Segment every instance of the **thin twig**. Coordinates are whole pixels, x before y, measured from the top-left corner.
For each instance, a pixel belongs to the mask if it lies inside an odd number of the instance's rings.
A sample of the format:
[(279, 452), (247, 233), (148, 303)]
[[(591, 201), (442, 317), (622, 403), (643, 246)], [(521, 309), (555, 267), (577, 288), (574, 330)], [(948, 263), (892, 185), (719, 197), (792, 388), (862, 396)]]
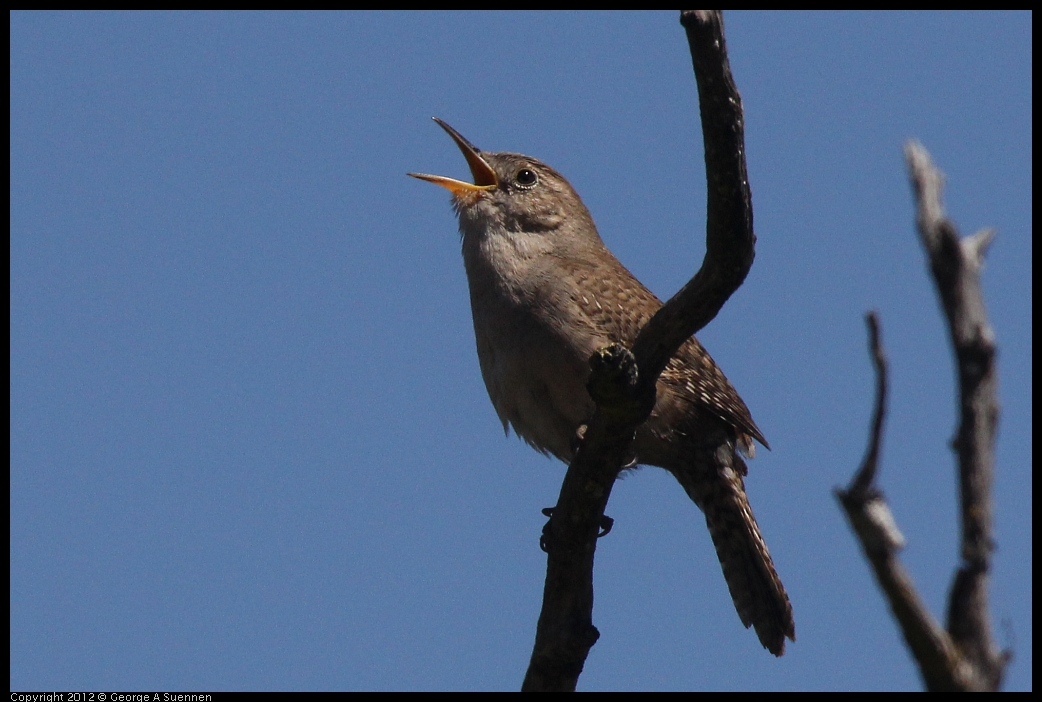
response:
[(958, 657), (950, 639), (919, 597), (912, 581), (896, 556), (905, 542), (881, 491), (875, 483), (886, 412), (888, 380), (888, 365), (882, 344), (878, 315), (871, 311), (866, 317), (870, 339), (870, 351), (877, 373), (875, 408), (868, 446), (861, 466), (847, 489), (837, 489), (836, 494), (848, 517), (908, 644), (920, 666), (929, 689), (962, 689), (961, 685), (951, 685), (949, 671), (958, 670)]

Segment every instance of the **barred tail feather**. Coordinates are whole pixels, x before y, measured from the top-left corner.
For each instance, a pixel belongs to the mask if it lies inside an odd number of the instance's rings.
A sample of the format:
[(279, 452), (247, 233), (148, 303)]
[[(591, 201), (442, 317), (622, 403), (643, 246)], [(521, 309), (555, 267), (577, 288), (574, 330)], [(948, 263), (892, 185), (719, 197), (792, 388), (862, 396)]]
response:
[(793, 612), (787, 595), (753, 515), (740, 478), (719, 481), (712, 497), (705, 502), (704, 509), (707, 524), (736, 610), (742, 622), (747, 628), (753, 626), (763, 646), (776, 656), (783, 656), (786, 638), (795, 640)]
[(745, 491), (743, 477), (747, 471), (745, 464), (729, 442), (708, 455), (700, 450), (681, 471), (672, 471), (689, 495), (703, 511), (736, 610), (743, 624), (754, 628), (763, 646), (776, 656), (783, 656), (786, 638), (795, 641), (795, 629), (791, 605), (754, 517)]

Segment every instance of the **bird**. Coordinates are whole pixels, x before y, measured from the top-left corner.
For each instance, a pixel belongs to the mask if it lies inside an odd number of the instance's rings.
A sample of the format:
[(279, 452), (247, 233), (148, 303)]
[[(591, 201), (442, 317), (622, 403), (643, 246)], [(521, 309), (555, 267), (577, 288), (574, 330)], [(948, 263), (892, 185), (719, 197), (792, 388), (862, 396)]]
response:
[[(535, 449), (569, 463), (576, 452), (578, 434), (594, 414), (595, 405), (586, 388), (591, 355), (613, 343), (628, 346), (662, 304), (606, 247), (585, 204), (565, 177), (544, 162), (518, 153), (481, 151), (443, 120), (433, 118), (454, 140), (468, 163), (474, 183), (419, 172), (407, 175), (448, 188), (458, 220), (481, 375), (499, 420)], [(792, 607), (753, 514), (743, 483), (748, 471), (743, 457), (754, 457), (756, 442), (770, 448), (743, 400), (699, 341), (693, 335), (682, 344), (658, 379), (656, 403), (647, 421), (638, 428), (633, 444), (636, 463), (660, 467), (670, 472), (702, 511), (738, 616), (746, 628), (753, 627), (763, 647), (778, 657), (784, 654), (786, 638), (796, 641)]]

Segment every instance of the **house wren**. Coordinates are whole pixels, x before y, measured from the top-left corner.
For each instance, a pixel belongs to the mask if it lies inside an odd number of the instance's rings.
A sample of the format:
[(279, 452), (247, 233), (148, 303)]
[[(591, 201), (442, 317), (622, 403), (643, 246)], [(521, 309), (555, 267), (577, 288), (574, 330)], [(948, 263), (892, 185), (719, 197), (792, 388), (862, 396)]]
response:
[[(591, 354), (615, 342), (630, 346), (644, 324), (662, 305), (606, 248), (586, 207), (566, 179), (547, 164), (521, 154), (481, 152), (445, 122), (435, 119), (455, 141), (469, 164), (475, 183), (424, 174), (408, 174), (450, 189), (459, 223), (481, 373), (498, 417), (534, 448), (569, 463), (573, 456), (578, 429), (591, 419), (595, 406), (586, 389)], [(768, 446), (743, 401), (701, 344), (693, 337), (682, 345), (658, 379), (656, 404), (648, 420), (637, 430), (633, 448), (638, 463), (662, 467), (673, 474), (693, 501), (702, 509), (739, 617), (746, 627), (754, 626), (763, 646), (780, 657), (787, 637), (794, 640), (794, 624), (790, 604), (749, 505), (743, 483), (747, 470), (741, 454), (753, 456), (755, 440)]]

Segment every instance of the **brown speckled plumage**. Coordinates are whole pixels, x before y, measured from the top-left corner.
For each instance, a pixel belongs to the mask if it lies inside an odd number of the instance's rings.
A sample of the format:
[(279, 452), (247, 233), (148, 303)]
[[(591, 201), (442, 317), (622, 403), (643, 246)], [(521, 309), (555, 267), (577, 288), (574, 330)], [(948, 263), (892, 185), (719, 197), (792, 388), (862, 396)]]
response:
[[(642, 326), (662, 304), (606, 249), (586, 208), (565, 178), (544, 163), (520, 154), (480, 152), (440, 120), (471, 164), (475, 185), (437, 176), (417, 176), (450, 188), (459, 220), (481, 373), (500, 420), (535, 448), (567, 462), (571, 459), (577, 431), (593, 413), (594, 405), (585, 388), (589, 372), (588, 357), (614, 341), (630, 346)], [(635, 438), (634, 449), (638, 462), (670, 470), (696, 504), (702, 509), (737, 611), (745, 627), (754, 626), (762, 644), (775, 655), (783, 654), (786, 638), (794, 639), (793, 611), (748, 503), (744, 483), (747, 467), (741, 455), (753, 456), (753, 440), (768, 445), (743, 401), (701, 344), (693, 337), (682, 346), (659, 378), (656, 407)]]

